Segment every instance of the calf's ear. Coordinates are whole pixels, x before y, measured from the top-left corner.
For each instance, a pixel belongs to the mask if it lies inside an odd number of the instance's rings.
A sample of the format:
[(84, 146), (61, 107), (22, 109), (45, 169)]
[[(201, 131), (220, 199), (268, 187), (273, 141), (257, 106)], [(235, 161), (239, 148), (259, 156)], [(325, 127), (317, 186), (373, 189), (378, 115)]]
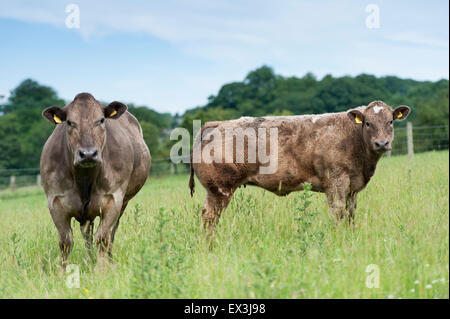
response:
[(104, 110), (104, 114), (105, 118), (116, 119), (120, 117), (127, 109), (127, 106), (124, 104), (120, 102), (114, 101), (115, 102), (111, 102)]
[(356, 110), (352, 110), (347, 112), (347, 115), (352, 122), (358, 124), (362, 124), (364, 121), (364, 116), (360, 111)]
[(45, 118), (50, 122), (54, 124), (59, 124), (65, 121), (66, 119), (66, 112), (62, 109), (58, 107), (54, 106), (45, 109), (42, 114), (44, 118)]
[(405, 105), (400, 105), (402, 106), (398, 106), (393, 112), (393, 119), (396, 120), (403, 120), (407, 117), (410, 112), (410, 108), (409, 107)]

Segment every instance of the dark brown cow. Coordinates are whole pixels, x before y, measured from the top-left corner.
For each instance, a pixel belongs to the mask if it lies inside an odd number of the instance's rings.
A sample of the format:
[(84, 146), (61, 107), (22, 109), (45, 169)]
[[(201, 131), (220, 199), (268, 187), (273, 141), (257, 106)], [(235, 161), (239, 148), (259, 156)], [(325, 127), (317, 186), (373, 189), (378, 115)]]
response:
[[(280, 195), (286, 195), (293, 191), (302, 190), (302, 183), (306, 182), (312, 184), (312, 191), (325, 192), (332, 214), (339, 220), (346, 216), (350, 222), (353, 218), (357, 195), (367, 184), (374, 173), (378, 161), (383, 154), (390, 149), (394, 135), (393, 121), (406, 119), (410, 110), (408, 106), (399, 106), (395, 110), (381, 101), (375, 101), (366, 106), (344, 112), (315, 115), (268, 117), (257, 118), (245, 117), (235, 120), (219, 122), (208, 122), (202, 128), (202, 141), (198, 133), (194, 145), (194, 152), (201, 148), (203, 153), (209, 141), (213, 141), (216, 136), (221, 136), (221, 143), (218, 157), (220, 161), (207, 162), (203, 159), (197, 162), (192, 160), (190, 186), (192, 195), (194, 188), (194, 172), (202, 185), (207, 189), (207, 195), (202, 212), (203, 223), (210, 233), (214, 228), (222, 211), (226, 208), (235, 190), (241, 185), (255, 185)], [(249, 146), (254, 144), (250, 143), (251, 129), (266, 129), (267, 133), (270, 128), (277, 128), (278, 132), (277, 171), (270, 174), (261, 174), (260, 168), (264, 166), (258, 158), (255, 162), (249, 161)], [(244, 162), (238, 162), (235, 155), (228, 163), (224, 160), (227, 155), (226, 144), (237, 145), (237, 138), (243, 139), (242, 130), (248, 130), (244, 148)], [(242, 133), (226, 138), (226, 129), (239, 129)], [(204, 136), (208, 129), (213, 137), (205, 140)], [(268, 141), (265, 149), (271, 150)], [(255, 152), (260, 153), (259, 144)]]
[(125, 209), (129, 200), (134, 197), (144, 184), (148, 176), (151, 160), (150, 152), (143, 139), (141, 127), (135, 117), (128, 112), (125, 103), (113, 102), (106, 107), (87, 92), (76, 95), (74, 100), (63, 108), (49, 107), (43, 111), (43, 116), (57, 126), (46, 142), (42, 152), (40, 166), (43, 184), (51, 216), (59, 233), (59, 244), (64, 268), (73, 245), (73, 237), (70, 220), (74, 218), (79, 222), (89, 255), (92, 257), (93, 225), (95, 217), (100, 216), (100, 223), (95, 236), (96, 243), (99, 247), (99, 262), (103, 264), (107, 253), (110, 257), (115, 233), (119, 224), (119, 220)]

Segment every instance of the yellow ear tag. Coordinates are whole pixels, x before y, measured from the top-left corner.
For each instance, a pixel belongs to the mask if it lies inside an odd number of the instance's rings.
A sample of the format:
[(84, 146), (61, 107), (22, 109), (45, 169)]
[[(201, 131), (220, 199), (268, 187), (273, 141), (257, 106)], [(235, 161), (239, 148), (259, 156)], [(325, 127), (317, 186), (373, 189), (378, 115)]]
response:
[(355, 122), (358, 124), (362, 124), (361, 118), (360, 120), (359, 117), (355, 116)]
[(61, 119), (54, 114), (53, 118), (56, 123), (58, 124), (62, 123)]
[(402, 117), (402, 113), (400, 111), (397, 116), (397, 118), (401, 118)]
[(111, 113), (109, 117), (112, 117), (117, 114), (117, 111), (114, 109)]

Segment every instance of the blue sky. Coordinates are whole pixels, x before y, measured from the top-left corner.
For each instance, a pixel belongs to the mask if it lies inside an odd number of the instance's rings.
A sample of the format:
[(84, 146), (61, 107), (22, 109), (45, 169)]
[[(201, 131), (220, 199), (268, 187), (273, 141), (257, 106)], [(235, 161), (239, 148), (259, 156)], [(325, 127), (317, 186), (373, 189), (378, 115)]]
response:
[[(98, 99), (105, 101), (116, 100), (148, 106), (160, 112), (182, 113), (186, 109), (205, 104), (210, 94), (215, 94), (224, 83), (242, 80), (249, 71), (264, 64), (272, 66), (277, 74), (302, 76), (311, 71), (320, 79), (327, 74), (337, 76), (367, 73), (379, 76), (390, 75), (421, 80), (436, 80), (449, 77), (449, 7), (447, 0), (413, 1), (211, 1), (203, 0), (177, 1), (6, 1), (0, 0), (0, 94), (6, 95), (25, 78), (32, 78), (55, 89), (61, 97), (69, 101), (79, 92), (91, 92)], [(80, 12), (80, 29), (67, 28), (65, 7), (71, 3), (78, 5)], [(380, 28), (368, 29), (365, 23), (367, 17), (366, 6), (371, 3), (377, 4), (380, 11)]]

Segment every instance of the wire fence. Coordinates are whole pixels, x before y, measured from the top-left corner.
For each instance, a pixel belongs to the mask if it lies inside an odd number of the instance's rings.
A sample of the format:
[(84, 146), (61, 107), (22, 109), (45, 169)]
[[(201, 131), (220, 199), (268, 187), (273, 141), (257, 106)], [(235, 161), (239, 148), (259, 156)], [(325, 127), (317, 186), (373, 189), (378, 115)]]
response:
[[(25, 169), (0, 169), (0, 190), (9, 188), (14, 189), (27, 186), (41, 186), (40, 169), (38, 168), (27, 168)], [(162, 158), (160, 159), (152, 159), (150, 174), (150, 176), (157, 177), (161, 177), (169, 175), (188, 174), (190, 169), (189, 164), (181, 163), (173, 164), (170, 158)]]
[[(442, 150), (449, 149), (449, 126), (444, 125), (438, 126), (418, 126), (412, 127), (411, 144), (413, 148), (412, 152), (417, 153), (435, 150)], [(41, 186), (40, 172), (39, 168), (21, 168), (17, 169), (0, 169), (0, 190), (9, 188), (14, 189), (21, 187), (34, 185)], [(150, 172), (150, 176), (159, 177), (170, 175), (185, 174), (189, 173), (189, 164), (181, 163), (176, 164), (172, 162), (170, 158), (161, 158), (157, 159), (152, 159), (152, 163)], [(408, 132), (407, 127), (399, 127), (395, 129), (395, 138), (392, 146), (392, 150), (388, 156), (392, 156), (408, 154)]]
[[(449, 126), (445, 125), (441, 125), (437, 126), (412, 126), (412, 135), (413, 149), (414, 153), (424, 152), (434, 150), (440, 150), (449, 149)], [(393, 155), (408, 154), (408, 146), (407, 127), (400, 127), (395, 129), (395, 136), (391, 153)]]

